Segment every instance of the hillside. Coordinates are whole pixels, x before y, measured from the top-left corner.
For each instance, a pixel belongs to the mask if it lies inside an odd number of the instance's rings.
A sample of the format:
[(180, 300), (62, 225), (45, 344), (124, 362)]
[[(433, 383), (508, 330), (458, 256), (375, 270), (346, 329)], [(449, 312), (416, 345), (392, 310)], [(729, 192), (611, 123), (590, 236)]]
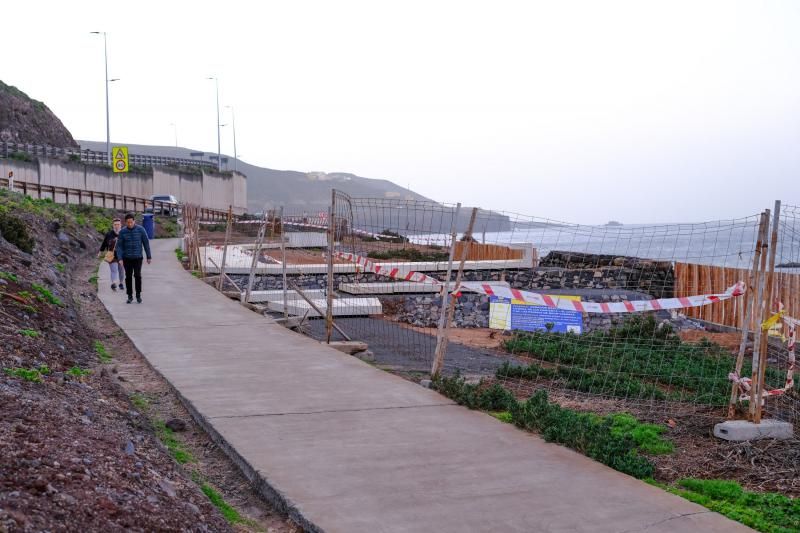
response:
[(77, 144), (70, 133), (56, 115), (42, 102), (30, 98), (22, 91), (0, 81), (0, 141), (5, 142), (41, 144), (65, 148), (78, 148)]

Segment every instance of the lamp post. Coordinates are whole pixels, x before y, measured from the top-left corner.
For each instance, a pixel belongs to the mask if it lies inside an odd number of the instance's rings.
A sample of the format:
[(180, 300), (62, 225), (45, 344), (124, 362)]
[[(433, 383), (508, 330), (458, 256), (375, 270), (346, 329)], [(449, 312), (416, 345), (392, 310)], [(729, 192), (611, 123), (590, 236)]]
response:
[(227, 109), (230, 109), (231, 113), (232, 123), (233, 142), (234, 154), (234, 171), (238, 171), (238, 158), (236, 142), (235, 114), (233, 106), (226, 106)]
[(104, 40), (104, 45), (105, 83), (106, 114), (106, 131), (107, 135), (106, 150), (109, 165), (113, 165), (112, 156), (110, 149), (110, 131), (109, 108), (109, 81), (118, 81), (117, 79), (113, 80), (109, 80), (108, 75), (108, 66), (107, 43), (107, 32), (90, 32), (91, 34), (102, 35)]
[(175, 146), (177, 149), (178, 145), (177, 126), (175, 123), (171, 123), (170, 126), (173, 128), (174, 132), (174, 136)]
[(217, 125), (217, 129), (218, 151), (217, 155), (218, 171), (222, 171), (221, 164), (221, 142), (220, 127), (221, 129), (220, 120), (219, 97), (219, 89), (218, 78), (214, 77), (209, 77), (206, 79), (215, 81), (216, 95), (216, 103)]

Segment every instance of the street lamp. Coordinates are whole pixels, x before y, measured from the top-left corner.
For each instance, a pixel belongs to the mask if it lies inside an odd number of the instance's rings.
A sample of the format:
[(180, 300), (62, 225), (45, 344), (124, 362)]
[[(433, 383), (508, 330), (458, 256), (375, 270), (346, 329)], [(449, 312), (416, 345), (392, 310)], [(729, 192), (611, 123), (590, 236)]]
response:
[(233, 106), (226, 106), (227, 109), (230, 109), (231, 113), (232, 123), (233, 141), (234, 155), (234, 171), (237, 171), (238, 162), (238, 158), (236, 142), (235, 116), (234, 110)]
[(109, 82), (114, 81), (118, 81), (118, 79), (109, 80), (108, 75), (108, 66), (107, 43), (107, 32), (90, 32), (91, 34), (102, 35), (104, 40), (105, 85), (106, 113), (106, 126), (107, 134), (106, 151), (109, 164), (113, 164), (111, 151), (110, 150), (110, 132), (109, 109)]
[(174, 131), (175, 146), (177, 149), (178, 145), (177, 128), (177, 126), (175, 123), (171, 123), (170, 126), (173, 127)]
[(218, 153), (217, 155), (218, 171), (222, 171), (221, 164), (221, 144), (220, 127), (221, 129), (220, 120), (219, 97), (219, 88), (218, 79), (215, 77), (209, 77), (205, 79), (216, 81), (215, 82), (216, 92), (216, 103), (217, 123)]

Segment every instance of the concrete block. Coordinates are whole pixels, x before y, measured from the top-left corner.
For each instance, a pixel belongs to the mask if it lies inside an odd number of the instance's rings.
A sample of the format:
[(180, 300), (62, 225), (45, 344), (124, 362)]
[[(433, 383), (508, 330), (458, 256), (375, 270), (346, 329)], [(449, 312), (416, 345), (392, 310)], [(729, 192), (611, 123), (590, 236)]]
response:
[[(380, 302), (377, 298), (338, 298), (333, 301), (333, 316), (365, 316), (382, 314), (382, 306)], [(296, 316), (307, 316), (311, 318), (320, 316), (305, 300), (290, 300), (287, 303), (288, 314)], [(267, 304), (270, 311), (283, 313), (283, 305), (282, 301), (269, 301)], [(314, 304), (322, 311), (323, 317), (327, 307), (327, 303), (325, 299), (314, 299)]]
[[(250, 295), (249, 302), (253, 303), (264, 302), (283, 302), (283, 290), (263, 290), (261, 291), (251, 291)], [(325, 293), (324, 289), (308, 289), (302, 291), (306, 296), (312, 300), (325, 298)], [(302, 298), (298, 292), (294, 290), (287, 290), (287, 301), (296, 300), (302, 300)]]
[(359, 352), (353, 354), (353, 355), (363, 361), (368, 362), (375, 362), (375, 353), (369, 350)]
[(330, 347), (347, 354), (352, 355), (358, 352), (366, 351), (368, 347), (367, 343), (362, 342), (358, 341), (333, 341), (326, 345)]
[(784, 440), (793, 438), (793, 424), (773, 419), (765, 419), (759, 424), (744, 420), (729, 420), (715, 425), (713, 431), (715, 436), (724, 440), (740, 442), (768, 438), (773, 439)]
[(430, 388), (432, 383), (433, 382), (429, 379), (424, 379), (420, 380), (420, 385), (426, 388)]

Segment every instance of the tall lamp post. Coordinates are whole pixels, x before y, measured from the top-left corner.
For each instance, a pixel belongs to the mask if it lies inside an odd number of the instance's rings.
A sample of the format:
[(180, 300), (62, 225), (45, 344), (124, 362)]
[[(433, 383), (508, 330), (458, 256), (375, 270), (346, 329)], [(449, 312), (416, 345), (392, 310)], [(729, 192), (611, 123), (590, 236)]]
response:
[(218, 171), (222, 171), (221, 162), (221, 139), (220, 130), (221, 126), (220, 121), (219, 94), (219, 86), (217, 77), (209, 77), (206, 79), (215, 81), (216, 95), (216, 103), (217, 125), (217, 129), (218, 151), (217, 155)]
[(174, 132), (174, 136), (175, 146), (177, 149), (178, 145), (177, 126), (175, 123), (171, 123), (170, 126), (173, 128)]
[(232, 125), (233, 140), (234, 156), (234, 171), (238, 171), (238, 156), (236, 142), (235, 114), (233, 106), (226, 106), (227, 109), (230, 109), (231, 113)]
[(109, 81), (117, 81), (119, 79), (109, 80), (108, 75), (108, 66), (107, 43), (107, 32), (89, 32), (92, 34), (103, 36), (104, 44), (105, 81), (106, 116), (106, 130), (107, 134), (106, 151), (109, 165), (113, 165), (112, 156), (110, 149), (110, 131), (109, 108)]

